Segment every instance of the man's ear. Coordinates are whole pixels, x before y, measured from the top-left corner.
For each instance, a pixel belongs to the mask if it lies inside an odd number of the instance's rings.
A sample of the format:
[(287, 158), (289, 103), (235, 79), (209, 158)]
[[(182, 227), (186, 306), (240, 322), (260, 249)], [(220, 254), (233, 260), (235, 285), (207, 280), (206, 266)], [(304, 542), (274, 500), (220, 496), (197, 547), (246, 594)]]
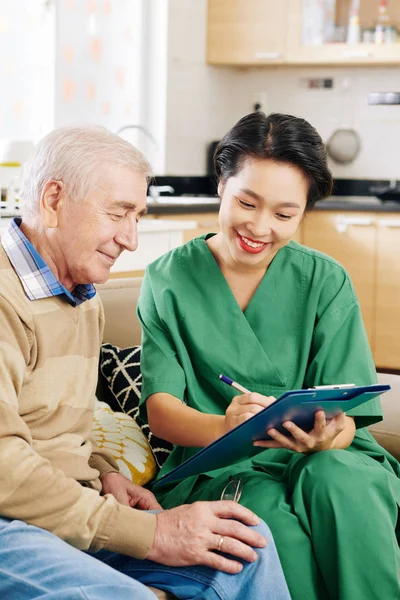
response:
[(62, 181), (50, 180), (45, 185), (43, 189), (40, 201), (40, 210), (43, 220), (44, 225), (48, 228), (55, 228), (58, 226), (60, 213), (63, 202), (63, 196), (62, 192), (64, 185)]

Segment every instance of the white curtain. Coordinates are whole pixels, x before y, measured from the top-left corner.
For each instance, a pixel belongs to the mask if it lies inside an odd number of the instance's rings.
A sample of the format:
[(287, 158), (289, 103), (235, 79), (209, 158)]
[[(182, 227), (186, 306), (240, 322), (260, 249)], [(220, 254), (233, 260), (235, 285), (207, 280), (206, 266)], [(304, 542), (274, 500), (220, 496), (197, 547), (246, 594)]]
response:
[(0, 0), (0, 138), (15, 140), (37, 140), (52, 127), (54, 116), (54, 12), (51, 2), (44, 0)]
[(55, 122), (56, 126), (74, 123), (97, 123), (116, 131), (126, 124), (140, 124), (142, 115), (143, 66), (143, 0), (56, 0), (56, 71)]

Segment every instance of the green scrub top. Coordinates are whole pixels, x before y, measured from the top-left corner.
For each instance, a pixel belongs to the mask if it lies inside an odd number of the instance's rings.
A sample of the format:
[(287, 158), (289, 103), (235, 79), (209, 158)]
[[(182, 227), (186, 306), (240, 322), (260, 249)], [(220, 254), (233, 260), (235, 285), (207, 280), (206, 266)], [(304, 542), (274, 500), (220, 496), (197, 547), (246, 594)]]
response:
[[(147, 268), (137, 311), (143, 328), (142, 370), (143, 380), (141, 411), (146, 418), (145, 403), (148, 396), (157, 392), (169, 393), (201, 412), (223, 415), (236, 392), (217, 378), (221, 372), (253, 391), (277, 397), (287, 390), (337, 383), (374, 384), (377, 378), (357, 299), (347, 272), (332, 258), (293, 242), (278, 251), (245, 311), (241, 310), (203, 236), (163, 256)], [(383, 418), (379, 399), (374, 399), (347, 413), (354, 417), (357, 429), (353, 443), (346, 449), (305, 455), (285, 449), (269, 449), (234, 465), (161, 487), (155, 493), (165, 509), (200, 500), (217, 500), (232, 476), (243, 481), (243, 490), (240, 502), (255, 512), (270, 526), (293, 600), (310, 600), (400, 598), (400, 554), (395, 533), (400, 503), (400, 467), (398, 462), (377, 443), (365, 427)], [(192, 455), (198, 449), (175, 446), (160, 473), (164, 474)]]
[[(154, 262), (147, 268), (138, 305), (138, 315), (143, 328), (141, 413), (146, 421), (145, 401), (150, 395), (159, 392), (169, 393), (203, 413), (223, 415), (236, 392), (217, 378), (219, 373), (225, 374), (252, 391), (277, 397), (288, 390), (337, 383), (372, 384), (377, 382), (375, 369), (360, 311), (359, 303), (346, 270), (332, 258), (292, 241), (278, 251), (245, 311), (241, 310), (206, 242), (208, 234), (175, 249)], [(362, 428), (382, 419), (380, 400), (376, 398), (348, 412), (354, 417), (357, 428)], [(197, 449), (176, 446), (160, 472), (164, 474), (191, 456)], [(252, 462), (285, 463), (285, 455), (293, 453), (285, 449), (269, 449), (256, 456)], [(373, 437), (365, 430), (360, 430), (355, 437), (373, 443)]]

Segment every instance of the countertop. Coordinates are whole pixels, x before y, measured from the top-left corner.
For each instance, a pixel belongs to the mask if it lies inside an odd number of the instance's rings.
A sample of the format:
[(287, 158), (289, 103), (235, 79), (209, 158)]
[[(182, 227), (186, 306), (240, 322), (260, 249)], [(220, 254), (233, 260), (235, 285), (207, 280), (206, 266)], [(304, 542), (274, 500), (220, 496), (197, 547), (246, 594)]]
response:
[[(193, 214), (218, 212), (219, 208), (219, 200), (217, 196), (181, 196), (161, 196), (155, 201), (148, 197), (148, 211), (149, 215), (177, 215), (177, 220), (180, 220), (178, 215), (187, 214)], [(316, 204), (313, 210), (320, 211), (338, 211), (349, 212), (353, 211), (362, 212), (374, 212), (393, 213), (400, 212), (400, 202), (383, 202), (375, 197), (371, 196), (331, 196), (331, 197)], [(1, 226), (5, 227), (7, 219), (9, 220), (12, 215), (6, 214), (2, 211), (0, 222)]]
[[(180, 220), (179, 218), (175, 220), (149, 219), (141, 220), (138, 225), (138, 229), (139, 233), (173, 232), (181, 232), (185, 230), (195, 229), (197, 225), (196, 221), (186, 220)], [(12, 218), (11, 216), (10, 216), (0, 218), (0, 232), (6, 230)]]
[(316, 204), (314, 210), (350, 211), (371, 212), (400, 212), (400, 202), (383, 202), (375, 197), (369, 196), (331, 196), (331, 197)]
[[(188, 214), (214, 212), (218, 211), (219, 207), (219, 201), (217, 197), (188, 197), (182, 196), (170, 197), (162, 196), (155, 202), (150, 199), (148, 201), (148, 210), (149, 214), (161, 215), (164, 214)], [(371, 196), (331, 196), (331, 197), (316, 204), (313, 210), (334, 211), (385, 212), (400, 212), (400, 202), (383, 202), (375, 197)]]

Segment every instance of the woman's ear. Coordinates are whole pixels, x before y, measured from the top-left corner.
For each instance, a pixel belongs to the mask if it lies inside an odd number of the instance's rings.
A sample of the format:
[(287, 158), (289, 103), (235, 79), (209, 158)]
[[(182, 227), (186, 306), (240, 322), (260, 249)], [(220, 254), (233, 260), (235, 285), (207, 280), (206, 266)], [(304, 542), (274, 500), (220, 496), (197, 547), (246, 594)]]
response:
[(42, 192), (40, 200), (40, 210), (43, 220), (44, 225), (48, 228), (55, 228), (58, 226), (60, 213), (63, 203), (63, 196), (62, 192), (64, 185), (62, 181), (50, 180), (45, 185)]
[(224, 191), (226, 181), (221, 179), (218, 185), (217, 192), (220, 199), (221, 199)]

